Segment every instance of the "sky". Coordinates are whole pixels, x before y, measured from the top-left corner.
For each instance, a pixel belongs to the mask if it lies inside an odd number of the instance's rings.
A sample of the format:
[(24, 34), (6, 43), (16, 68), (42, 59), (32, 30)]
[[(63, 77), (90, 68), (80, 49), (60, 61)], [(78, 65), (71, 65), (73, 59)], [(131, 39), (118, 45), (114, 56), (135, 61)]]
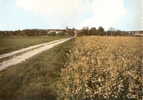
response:
[(68, 27), (82, 28), (83, 27), (97, 27), (102, 26), (106, 29), (108, 29), (112, 27), (116, 29), (125, 30), (143, 30), (143, 0), (0, 0), (0, 30), (12, 30), (33, 29), (46, 29), (55, 28), (62, 29)]

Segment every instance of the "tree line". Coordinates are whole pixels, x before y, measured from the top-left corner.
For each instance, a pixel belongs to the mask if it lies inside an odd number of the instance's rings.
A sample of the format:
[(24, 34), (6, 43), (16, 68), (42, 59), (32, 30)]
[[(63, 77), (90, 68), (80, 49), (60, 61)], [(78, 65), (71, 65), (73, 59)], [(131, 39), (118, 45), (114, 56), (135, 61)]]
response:
[(110, 28), (108, 31), (104, 31), (106, 30), (102, 27), (97, 28), (95, 27), (87, 28), (89, 27), (85, 27), (83, 28), (77, 32), (77, 35), (81, 36), (84, 35), (93, 35), (106, 36), (104, 35), (109, 36), (116, 36), (129, 35), (133, 35), (128, 32), (124, 31), (116, 30), (114, 28)]
[(51, 36), (60, 35), (66, 35), (66, 32), (64, 30), (58, 31), (60, 32), (53, 31), (53, 32), (49, 30), (45, 30), (35, 29), (25, 29), (27, 30), (23, 30), (9, 31), (0, 31), (0, 36), (36, 36), (47, 35)]
[(113, 28), (112, 28), (107, 31), (104, 31), (106, 30), (102, 27), (97, 28), (95, 27), (87, 28), (89, 27), (85, 27), (81, 29), (69, 28), (67, 28), (63, 30), (55, 31), (57, 30), (53, 31), (47, 30), (33, 29), (29, 30), (31, 29), (24, 30), (10, 31), (0, 31), (0, 36), (14, 36), (18, 35), (23, 36), (36, 36), (47, 35), (51, 36), (60, 35), (69, 35), (74, 36), (75, 34), (79, 36), (88, 35), (96, 35), (105, 36), (103, 35), (110, 36), (116, 36), (129, 35), (133, 35), (128, 32), (117, 30), (116, 30)]

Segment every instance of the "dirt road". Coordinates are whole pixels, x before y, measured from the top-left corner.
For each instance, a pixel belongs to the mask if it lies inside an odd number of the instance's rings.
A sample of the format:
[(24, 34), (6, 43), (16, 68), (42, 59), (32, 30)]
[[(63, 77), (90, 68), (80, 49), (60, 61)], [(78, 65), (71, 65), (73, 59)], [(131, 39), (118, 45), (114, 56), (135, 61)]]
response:
[(10, 59), (6, 60), (5, 60), (2, 62), (0, 62), (0, 71), (1, 71), (7, 68), (7, 67), (11, 67), (10, 66), (18, 64), (36, 55), (40, 53), (42, 53), (42, 52), (54, 47), (67, 41), (72, 39), (73, 38), (68, 38), (66, 39), (62, 39), (54, 41), (48, 43), (44, 43), (37, 45), (28, 47), (28, 48), (21, 49), (13, 52), (1, 55), (0, 54), (0, 59), (7, 57), (11, 57)]
[(0, 59), (12, 56), (16, 55), (20, 53), (24, 52), (37, 48), (42, 47), (42, 46), (50, 44), (63, 40), (64, 39), (59, 39), (61, 40), (57, 40), (46, 43), (43, 43), (36, 45), (25, 48), (18, 50), (8, 53), (0, 55)]

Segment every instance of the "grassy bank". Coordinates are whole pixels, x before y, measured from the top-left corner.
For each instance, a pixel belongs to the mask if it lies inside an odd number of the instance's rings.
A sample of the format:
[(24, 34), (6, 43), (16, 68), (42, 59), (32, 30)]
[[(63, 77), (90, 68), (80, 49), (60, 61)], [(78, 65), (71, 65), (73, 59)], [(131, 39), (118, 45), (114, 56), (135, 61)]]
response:
[(143, 85), (143, 69), (142, 71), (143, 65), (143, 37), (119, 37), (121, 36), (114, 37), (88, 36), (86, 37), (82, 36), (84, 37), (79, 37), (75, 40), (74, 45), (70, 54), (69, 59), (69, 64), (63, 70), (61, 74), (61, 80), (60, 78), (58, 85), (57, 83), (59, 90), (59, 95), (62, 99), (60, 100), (116, 100), (142, 100), (143, 93), (142, 89)]
[(6, 53), (16, 50), (26, 47), (33, 45), (38, 44), (45, 42), (48, 42), (54, 40), (65, 38), (67, 36), (8, 36), (2, 37), (1, 35), (0, 40), (0, 54)]
[(72, 41), (69, 41), (49, 50), (41, 54), (36, 56), (25, 62), (9, 68), (1, 72), (0, 73), (0, 100), (56, 100), (56, 95), (57, 97), (55, 86), (56, 82), (59, 78), (60, 70), (64, 65), (68, 58), (67, 59), (66, 53), (68, 52), (72, 45)]

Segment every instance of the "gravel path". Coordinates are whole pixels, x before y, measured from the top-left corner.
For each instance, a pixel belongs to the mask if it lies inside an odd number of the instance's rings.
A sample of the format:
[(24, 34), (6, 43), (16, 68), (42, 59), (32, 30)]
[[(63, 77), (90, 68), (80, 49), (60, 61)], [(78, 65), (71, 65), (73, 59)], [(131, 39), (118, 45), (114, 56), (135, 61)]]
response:
[[(13, 56), (13, 57), (0, 63), (0, 71), (1, 71), (7, 68), (7, 67), (11, 67), (10, 66), (18, 64), (36, 55), (40, 53), (42, 53), (42, 52), (54, 47), (67, 41), (72, 39), (73, 38), (68, 38), (66, 39), (62, 39), (54, 41), (48, 43), (44, 43), (37, 45), (22, 49), (6, 54), (2, 55), (0, 55), (0, 59), (6, 57), (8, 57)], [(18, 53), (22, 53), (18, 55), (17, 55)]]

